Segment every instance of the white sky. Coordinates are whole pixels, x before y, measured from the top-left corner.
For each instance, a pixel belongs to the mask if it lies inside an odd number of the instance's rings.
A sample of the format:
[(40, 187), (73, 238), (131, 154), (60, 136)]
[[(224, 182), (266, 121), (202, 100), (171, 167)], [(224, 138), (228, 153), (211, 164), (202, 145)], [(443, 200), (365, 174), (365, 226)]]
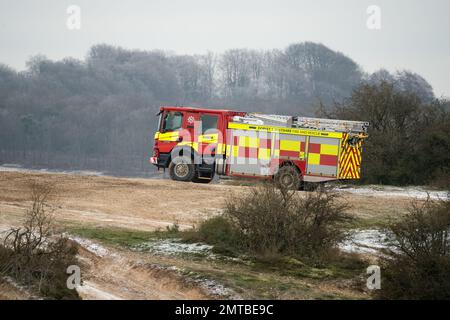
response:
[[(135, 0), (0, 0), (0, 61), (20, 70), (24, 69), (26, 60), (32, 55), (43, 54), (52, 59), (60, 59), (67, 56), (83, 58), (92, 44), (104, 43), (145, 50), (157, 49), (170, 50), (176, 53), (189, 53), (222, 52), (230, 48), (281, 49), (294, 42), (311, 41), (322, 43), (334, 50), (343, 52), (362, 66), (364, 70), (371, 72), (383, 67), (391, 71), (406, 69), (419, 73), (431, 83), (437, 96), (450, 96), (450, 0), (343, 0), (339, 1), (325, 0), (308, 1), (304, 0)], [(367, 15), (366, 10), (369, 5), (378, 5), (381, 9), (381, 30), (369, 30), (366, 26)], [(66, 11), (69, 5), (78, 5), (81, 9), (81, 30), (70, 30), (65, 26), (68, 15)]]

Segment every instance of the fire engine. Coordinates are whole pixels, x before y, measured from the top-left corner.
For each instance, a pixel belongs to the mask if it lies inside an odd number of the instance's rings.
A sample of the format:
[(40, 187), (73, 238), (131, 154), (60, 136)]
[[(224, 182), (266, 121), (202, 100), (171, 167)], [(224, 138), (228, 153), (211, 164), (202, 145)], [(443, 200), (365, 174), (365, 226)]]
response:
[(174, 106), (162, 106), (159, 113), (158, 131), (155, 133), (153, 151), (150, 162), (159, 168), (168, 169), (171, 179), (179, 181), (190, 181), (198, 183), (209, 183), (215, 175), (240, 177), (273, 179), (287, 188), (301, 189), (308, 185), (313, 186), (318, 183), (340, 179), (360, 179), (362, 144), (367, 136), (368, 122), (327, 119), (254, 113), (236, 111)]

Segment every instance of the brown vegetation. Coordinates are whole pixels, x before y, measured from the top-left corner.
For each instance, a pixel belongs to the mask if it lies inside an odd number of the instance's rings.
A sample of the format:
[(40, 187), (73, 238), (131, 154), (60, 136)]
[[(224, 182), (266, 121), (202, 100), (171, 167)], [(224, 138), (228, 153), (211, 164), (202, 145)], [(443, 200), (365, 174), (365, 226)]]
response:
[(52, 214), (53, 208), (47, 203), (54, 190), (52, 186), (41, 184), (33, 180), (30, 184), (31, 207), (26, 213), (23, 226), (9, 229), (0, 248), (0, 275), (11, 277), (21, 284), (30, 287), (41, 295), (50, 298), (63, 299), (67, 298), (72, 299), (79, 298), (76, 290), (69, 290), (66, 285), (67, 276), (66, 271), (68, 266), (76, 264), (77, 247), (55, 229)]
[(280, 190), (273, 184), (268, 183), (260, 187), (252, 189), (249, 193), (242, 195), (234, 195), (227, 199), (224, 215), (207, 220), (200, 225), (199, 232), (204, 241), (230, 249), (231, 252), (233, 248), (251, 255), (264, 256), (279, 256), (283, 255), (320, 260), (326, 257), (337, 244), (345, 238), (344, 225), (353, 218), (346, 212), (348, 206), (337, 201), (337, 195), (329, 192), (322, 188), (317, 192), (308, 193), (305, 197), (301, 197), (298, 192), (281, 188)]
[(382, 286), (378, 297), (392, 299), (450, 299), (450, 201), (433, 201), (429, 200), (423, 204), (413, 204), (409, 213), (405, 215), (398, 221), (392, 224), (390, 229), (394, 237), (393, 242), (394, 249), (390, 252), (389, 256), (382, 259)]

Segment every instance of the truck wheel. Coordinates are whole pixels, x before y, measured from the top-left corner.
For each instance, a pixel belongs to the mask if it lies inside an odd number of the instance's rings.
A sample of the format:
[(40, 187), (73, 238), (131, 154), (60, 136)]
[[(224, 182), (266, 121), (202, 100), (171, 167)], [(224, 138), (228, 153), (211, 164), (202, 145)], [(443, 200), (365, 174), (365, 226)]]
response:
[(181, 181), (191, 181), (195, 174), (195, 169), (194, 165), (189, 157), (183, 156), (178, 156), (171, 160), (169, 167), (169, 174), (172, 180)]
[(287, 165), (280, 168), (275, 176), (275, 183), (276, 183), (278, 187), (287, 189), (292, 190), (299, 190), (301, 183), (300, 173), (299, 172), (296, 167), (289, 165)]

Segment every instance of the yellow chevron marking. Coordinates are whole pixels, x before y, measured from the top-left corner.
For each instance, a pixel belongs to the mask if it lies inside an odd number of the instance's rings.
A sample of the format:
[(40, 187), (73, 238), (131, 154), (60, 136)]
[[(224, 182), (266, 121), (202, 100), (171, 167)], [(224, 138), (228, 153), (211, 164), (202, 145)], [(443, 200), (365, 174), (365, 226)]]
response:
[(350, 146), (347, 142), (348, 134), (343, 134), (343, 144), (341, 156), (339, 162), (339, 178), (348, 179), (356, 179), (360, 178), (360, 174), (361, 154), (361, 150), (362, 142), (360, 142), (355, 146)]

